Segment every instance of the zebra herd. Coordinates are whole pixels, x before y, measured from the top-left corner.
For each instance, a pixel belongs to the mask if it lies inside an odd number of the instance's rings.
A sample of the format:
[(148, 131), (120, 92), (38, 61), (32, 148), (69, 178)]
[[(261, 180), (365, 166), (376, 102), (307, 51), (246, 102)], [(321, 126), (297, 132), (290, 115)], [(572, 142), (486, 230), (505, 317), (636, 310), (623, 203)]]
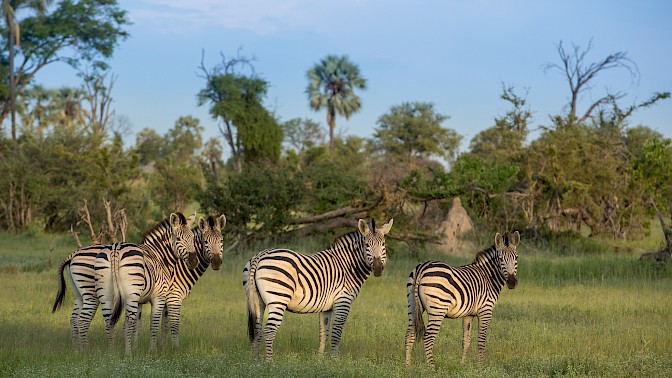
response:
[[(125, 354), (129, 356), (137, 345), (142, 303), (151, 303), (150, 336), (150, 352), (156, 353), (160, 322), (163, 338), (170, 332), (173, 346), (178, 347), (181, 304), (208, 267), (218, 270), (222, 264), (222, 231), (226, 224), (226, 216), (200, 218), (192, 229), (195, 214), (187, 218), (181, 212), (173, 214), (146, 232), (140, 244), (122, 243), (89, 245), (72, 252), (61, 264), (58, 271), (59, 287), (52, 309), (54, 313), (64, 302), (67, 275), (76, 302), (70, 320), (73, 348), (82, 349), (88, 347), (88, 329), (97, 308), (101, 307), (110, 346), (114, 346), (116, 324), (125, 309), (124, 331)], [(242, 281), (247, 301), (248, 333), (255, 357), (259, 359), (262, 343), (267, 361), (273, 359), (273, 342), (285, 312), (319, 313), (319, 354), (323, 354), (330, 339), (331, 355), (337, 355), (343, 327), (352, 304), (369, 275), (381, 276), (387, 262), (385, 236), (392, 228), (393, 220), (380, 227), (360, 219), (356, 230), (336, 238), (329, 248), (308, 256), (288, 249), (267, 249), (253, 256), (243, 268)], [(434, 342), (444, 318), (463, 318), (463, 363), (466, 358), (471, 336), (471, 326), (474, 316), (478, 317), (478, 362), (483, 360), (488, 327), (493, 308), (504, 285), (512, 289), (517, 285), (517, 246), (520, 241), (519, 232), (495, 236), (495, 244), (477, 254), (473, 264), (455, 267), (436, 261), (425, 261), (415, 267), (407, 280), (408, 326), (405, 339), (406, 365), (410, 365), (412, 348), (416, 337), (422, 337), (427, 364), (434, 365), (433, 350)], [(422, 318), (427, 311), (427, 326)], [(268, 314), (265, 326), (263, 320), (266, 310)]]

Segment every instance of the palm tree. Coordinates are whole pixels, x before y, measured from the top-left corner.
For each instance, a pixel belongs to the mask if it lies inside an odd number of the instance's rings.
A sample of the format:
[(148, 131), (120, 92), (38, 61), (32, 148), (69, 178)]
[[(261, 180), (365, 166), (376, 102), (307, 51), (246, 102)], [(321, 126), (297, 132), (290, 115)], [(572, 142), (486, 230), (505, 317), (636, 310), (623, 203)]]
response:
[(0, 10), (7, 29), (7, 47), (9, 54), (9, 95), (11, 118), (11, 127), (12, 139), (16, 141), (16, 122), (15, 118), (16, 108), (16, 95), (15, 91), (16, 87), (14, 67), (14, 58), (15, 48), (20, 46), (20, 29), (18, 21), (16, 17), (16, 12), (22, 8), (33, 9), (40, 15), (44, 14), (47, 7), (51, 4), (52, 0), (2, 0)]
[(361, 76), (358, 66), (350, 61), (347, 56), (328, 55), (307, 72), (309, 83), (306, 91), (312, 109), (317, 111), (326, 108), (327, 112), (327, 123), (329, 127), (329, 147), (330, 155), (333, 155), (333, 136), (336, 124), (335, 119), (337, 113), (349, 119), (352, 114), (360, 110), (361, 106), (361, 99), (355, 93), (355, 89), (366, 89), (366, 80)]

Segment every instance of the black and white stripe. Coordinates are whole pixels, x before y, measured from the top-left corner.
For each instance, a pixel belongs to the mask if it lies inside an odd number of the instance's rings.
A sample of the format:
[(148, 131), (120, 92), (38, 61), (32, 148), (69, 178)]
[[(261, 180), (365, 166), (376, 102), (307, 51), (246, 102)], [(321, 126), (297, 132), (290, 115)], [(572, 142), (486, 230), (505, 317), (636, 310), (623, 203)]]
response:
[(60, 265), (58, 270), (59, 288), (52, 309), (52, 313), (62, 306), (66, 290), (65, 275), (69, 279), (75, 302), (73, 311), (70, 319), (72, 344), (74, 348), (88, 348), (88, 329), (99, 305), (95, 290), (95, 275), (94, 268), (96, 257), (99, 253), (109, 253), (113, 246), (109, 244), (96, 244), (83, 247), (71, 253)]
[(159, 324), (169, 292), (171, 278), (178, 260), (195, 267), (195, 258), (194, 234), (190, 228), (195, 215), (187, 219), (180, 213), (173, 213), (170, 217), (145, 233), (142, 243), (134, 249), (113, 248), (107, 253), (99, 253), (94, 264), (96, 293), (110, 334), (120, 315), (123, 306), (126, 312), (124, 327), (125, 343), (125, 354), (130, 355), (132, 338), (134, 334), (140, 304), (150, 302), (152, 306), (150, 325), (150, 351), (156, 351), (156, 339), (158, 334)]
[[(433, 348), (435, 340), (444, 318), (463, 318), (463, 343), (462, 362), (465, 361), (471, 338), (471, 325), (474, 316), (478, 317), (478, 361), (483, 361), (488, 326), (492, 316), (492, 310), (504, 285), (512, 289), (517, 286), (517, 246), (520, 240), (518, 231), (503, 236), (497, 233), (495, 237), (495, 245), (483, 251), (477, 253), (474, 263), (459, 267), (453, 267), (439, 261), (427, 261), (417, 265), (410, 275), (407, 282), (408, 324), (405, 341), (406, 351), (406, 365), (410, 364), (412, 347), (417, 336), (423, 338), (426, 361), (434, 366)], [(426, 330), (423, 318), (424, 311), (429, 315)]]
[(198, 222), (198, 226), (193, 228), (196, 251), (197, 264), (195, 268), (192, 268), (182, 260), (178, 260), (169, 284), (169, 289), (166, 301), (166, 307), (163, 313), (163, 330), (162, 335), (165, 337), (170, 329), (173, 346), (178, 347), (179, 343), (178, 339), (180, 320), (181, 307), (184, 300), (207, 269), (211, 264), (213, 270), (219, 270), (222, 265), (223, 244), (222, 231), (226, 224), (226, 217), (222, 215), (216, 218), (210, 216), (205, 219), (201, 217)]
[(331, 353), (337, 354), (343, 326), (347, 318), (352, 303), (357, 296), (363, 283), (372, 271), (376, 277), (381, 275), (387, 260), (385, 241), (384, 235), (390, 231), (393, 220), (376, 230), (374, 221), (371, 227), (363, 220), (359, 220), (358, 229), (336, 239), (330, 248), (311, 255), (306, 255), (285, 249), (270, 249), (260, 252), (249, 261), (243, 271), (242, 279), (247, 298), (248, 318), (248, 332), (255, 356), (259, 357), (259, 350), (262, 339), (262, 328), (264, 310), (268, 308), (268, 317), (263, 333), (265, 344), (266, 360), (273, 359), (273, 342), (286, 310), (297, 313), (319, 313), (319, 327), (320, 343), (319, 352), (323, 354), (331, 328)]

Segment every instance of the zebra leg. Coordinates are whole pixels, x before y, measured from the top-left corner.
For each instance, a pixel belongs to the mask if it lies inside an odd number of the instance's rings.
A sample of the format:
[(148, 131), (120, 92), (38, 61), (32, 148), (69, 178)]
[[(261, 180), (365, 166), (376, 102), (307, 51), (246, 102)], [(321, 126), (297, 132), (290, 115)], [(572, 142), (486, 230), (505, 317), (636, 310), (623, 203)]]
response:
[(75, 349), (80, 349), (79, 340), (79, 333), (77, 324), (77, 320), (79, 316), (80, 308), (80, 304), (76, 302), (71, 316), (70, 318), (71, 334), (72, 347)]
[(78, 324), (78, 320), (81, 312), (83, 308), (83, 299), (76, 282), (72, 277), (71, 271), (69, 265), (64, 268), (67, 277), (70, 282), (75, 302), (74, 306), (73, 311), (70, 317), (71, 334), (72, 346), (75, 350), (81, 348), (79, 335)]
[(137, 351), (138, 347), (138, 339), (141, 328), (142, 322), (141, 318), (142, 312), (142, 304), (138, 304), (137, 313), (135, 323), (135, 328), (133, 338), (133, 350)]
[(413, 324), (409, 323), (406, 333), (405, 340), (405, 365), (410, 367), (411, 362), (411, 358), (412, 350), (415, 340), (416, 336), (415, 332), (415, 328)]
[(342, 329), (347, 319), (349, 312), (352, 299), (346, 297), (335, 303), (333, 309), (332, 329), (331, 340), (331, 352), (332, 356), (336, 356), (338, 354), (338, 350), (342, 333)]
[(88, 349), (88, 331), (93, 317), (98, 307), (98, 300), (92, 295), (86, 295), (82, 297), (82, 307), (79, 313), (78, 317), (76, 321), (76, 327), (78, 331), (79, 339), (79, 347), (83, 349)]
[(264, 302), (260, 300), (258, 304), (257, 314), (260, 315), (256, 318), (255, 329), (255, 337), (252, 343), (253, 345), (253, 353), (256, 359), (260, 359), (260, 347), (264, 339), (262, 330), (263, 326), (263, 319), (265, 310), (265, 306)]
[(150, 353), (157, 353), (157, 339), (160, 323), (159, 325), (165, 305), (165, 298), (155, 297), (151, 302), (150, 334)]
[(485, 346), (487, 335), (488, 328), (492, 315), (492, 309), (488, 309), (478, 315), (478, 324), (479, 328), (478, 339), (478, 362), (482, 363), (484, 359), (485, 351), (486, 346)]
[[(179, 348), (179, 333), (180, 321), (181, 307), (181, 303), (177, 302), (175, 303), (167, 304), (165, 309), (164, 314), (168, 321), (168, 325), (170, 329), (172, 344), (174, 348)], [(164, 324), (164, 330), (167, 328)]]
[(462, 356), (461, 363), (464, 364), (466, 360), (468, 351), (470, 345), (471, 337), (471, 328), (472, 324), (473, 316), (465, 316), (463, 319), (463, 329), (462, 352)]
[(170, 331), (169, 322), (168, 310), (168, 306), (166, 306), (164, 310), (162, 315), (161, 326), (161, 345), (165, 346), (167, 343), (167, 336)]
[(287, 306), (287, 304), (278, 302), (272, 302), (268, 304), (268, 317), (266, 325), (263, 332), (264, 334), (265, 343), (266, 361), (272, 361), (273, 357), (273, 343), (277, 333), (277, 330), (281, 323)]
[(434, 347), (435, 339), (438, 333), (444, 318), (444, 314), (432, 314), (428, 313), (428, 322), (426, 330), (423, 338), (425, 353), (426, 360), (429, 365), (434, 366), (433, 347)]
[(329, 339), (330, 333), (331, 323), (331, 319), (332, 311), (319, 312), (319, 332), (320, 342), (318, 354), (323, 356), (325, 349), (327, 340)]
[(138, 318), (141, 307), (139, 300), (140, 294), (136, 292), (130, 294), (125, 302), (125, 312), (126, 314), (124, 324), (125, 355), (129, 357), (132, 353), (133, 347), (133, 340), (137, 333), (138, 325)]

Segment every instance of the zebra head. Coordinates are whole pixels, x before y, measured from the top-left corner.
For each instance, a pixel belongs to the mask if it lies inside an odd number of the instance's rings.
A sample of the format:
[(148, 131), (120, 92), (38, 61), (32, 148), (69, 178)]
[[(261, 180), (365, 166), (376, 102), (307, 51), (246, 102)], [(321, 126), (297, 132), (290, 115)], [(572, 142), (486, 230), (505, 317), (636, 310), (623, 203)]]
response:
[(198, 226), (201, 232), (202, 244), (202, 258), (212, 264), (213, 270), (220, 270), (222, 263), (222, 252), (223, 248), (222, 243), (222, 230), (226, 224), (226, 218), (223, 214), (216, 219), (209, 215), (207, 219), (199, 217)]
[(174, 255), (179, 259), (181, 259), (190, 267), (194, 266), (195, 267), (198, 262), (197, 257), (195, 254), (196, 251), (194, 243), (194, 234), (191, 227), (196, 215), (192, 214), (188, 219), (181, 213), (171, 213), (169, 220), (172, 231), (172, 247)]
[(514, 289), (517, 285), (517, 261), (518, 257), (517, 250), (517, 246), (520, 241), (520, 236), (517, 230), (514, 233), (510, 235), (506, 232), (503, 236), (498, 233), (495, 236), (495, 244), (500, 263), (501, 272), (509, 289)]
[(376, 230), (375, 221), (372, 220), (371, 229), (364, 219), (360, 219), (358, 223), (358, 229), (363, 236), (366, 250), (365, 258), (368, 265), (373, 271), (375, 276), (381, 276), (387, 260), (385, 240), (384, 235), (390, 231), (393, 223), (393, 218), (386, 224)]

